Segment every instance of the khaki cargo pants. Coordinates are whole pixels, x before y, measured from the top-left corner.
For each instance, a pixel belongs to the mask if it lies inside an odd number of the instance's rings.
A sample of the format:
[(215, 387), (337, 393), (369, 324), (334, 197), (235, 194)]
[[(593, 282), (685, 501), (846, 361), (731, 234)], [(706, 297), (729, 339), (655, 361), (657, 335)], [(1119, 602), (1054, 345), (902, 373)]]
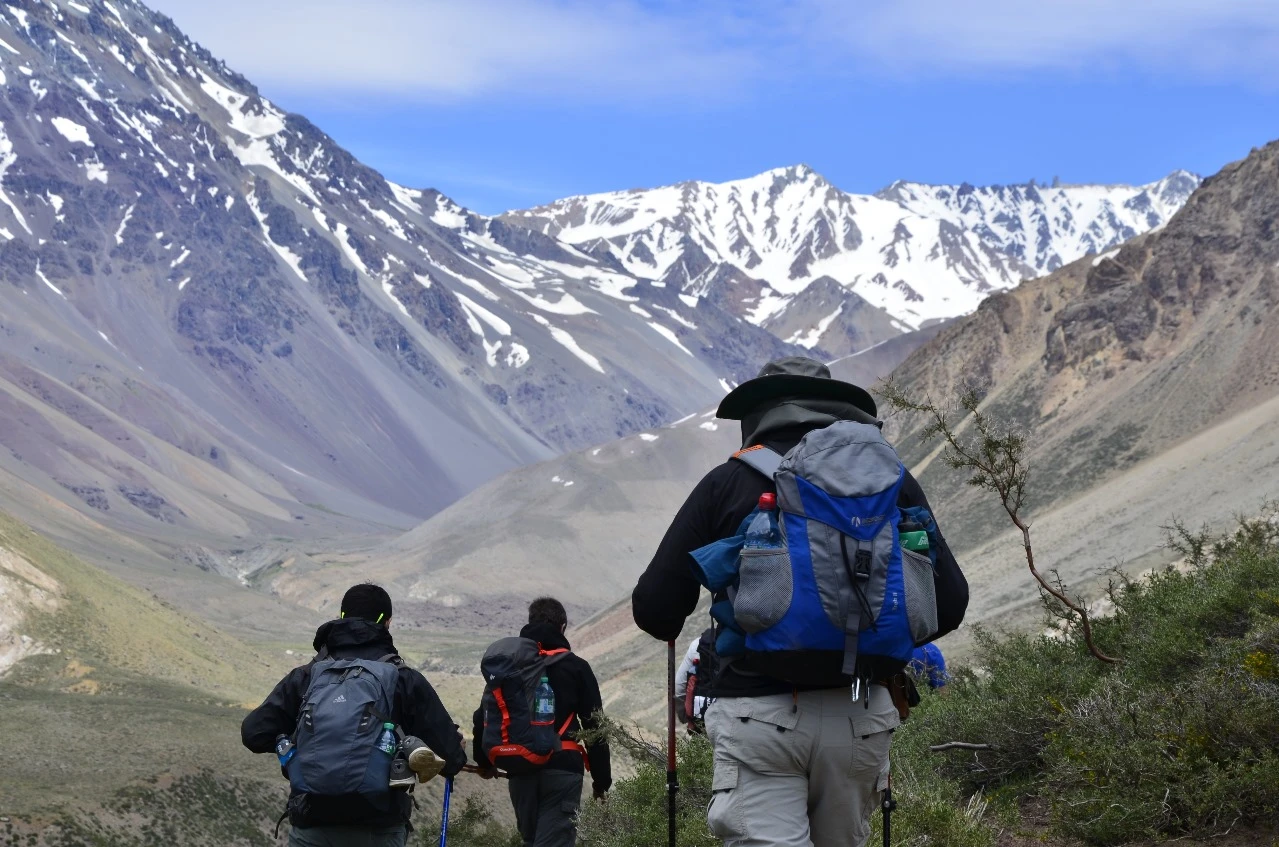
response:
[(707, 812), (711, 832), (729, 847), (862, 847), (870, 833), (870, 815), (879, 805), (881, 793), (886, 784), (891, 730), (900, 723), (887, 688), (872, 684), (868, 709), (866, 699), (853, 702), (848, 688), (746, 698), (722, 698), (714, 702), (706, 714), (706, 730), (714, 748), (713, 796)]

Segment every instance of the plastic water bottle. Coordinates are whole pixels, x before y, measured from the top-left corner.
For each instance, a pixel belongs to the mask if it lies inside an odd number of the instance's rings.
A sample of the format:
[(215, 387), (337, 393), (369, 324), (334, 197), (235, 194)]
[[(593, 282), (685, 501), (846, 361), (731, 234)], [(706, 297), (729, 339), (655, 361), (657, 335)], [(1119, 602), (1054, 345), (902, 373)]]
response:
[(758, 513), (751, 521), (747, 528), (744, 545), (747, 548), (763, 548), (780, 546), (780, 534), (778, 527), (776, 512), (776, 495), (770, 492), (761, 494), (758, 503)]
[(534, 706), (534, 722), (541, 724), (553, 724), (555, 717), (555, 697), (554, 692), (549, 683), (548, 677), (542, 676), (535, 691)]
[(284, 735), (279, 735), (276, 741), (275, 750), (281, 768), (286, 768), (296, 751), (295, 745), (289, 737)]
[(394, 756), (397, 746), (397, 741), (395, 731), (395, 724), (390, 722), (386, 722), (376, 744), (377, 748), (389, 756)]

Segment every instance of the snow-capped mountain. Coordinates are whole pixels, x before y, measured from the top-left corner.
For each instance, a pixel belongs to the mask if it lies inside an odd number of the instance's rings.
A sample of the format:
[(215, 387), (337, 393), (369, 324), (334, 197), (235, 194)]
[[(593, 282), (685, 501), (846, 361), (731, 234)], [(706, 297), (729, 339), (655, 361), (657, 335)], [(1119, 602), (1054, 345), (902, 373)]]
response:
[[(0, 8), (0, 277), (0, 439), (21, 457), (24, 480), (96, 517), (243, 529), (245, 511), (295, 528), (291, 518), (337, 512), (401, 524), (434, 511), (502, 470), (666, 422), (704, 406), (771, 356), (799, 349), (709, 303), (690, 306), (673, 290), (636, 297), (638, 281), (610, 257), (597, 258), (543, 234), (468, 212), (437, 193), (399, 187), (363, 165), (303, 117), (284, 113), (165, 18), (133, 0), (16, 0)], [(148, 449), (121, 456), (120, 439), (105, 439), (92, 417), (105, 416)], [(221, 496), (233, 487), (243, 496), (231, 507)]]
[(438, 193), (390, 184), (301, 116), (282, 113), (243, 78), (137, 0), (15, 0), (0, 7), (0, 278), (0, 432), (22, 480), (87, 515), (148, 527), (186, 523), (232, 535), (338, 514), (399, 524), (433, 512), (502, 470), (650, 428), (703, 408), (770, 357), (807, 350), (831, 356), (865, 348), (926, 322), (971, 310), (984, 294), (1155, 225), (1181, 202), (1194, 177), (1171, 178), (1159, 189), (948, 189), (900, 184), (875, 197), (846, 195), (803, 167), (720, 185), (701, 183), (563, 201), (543, 209), (492, 217), (474, 214)]
[(1048, 272), (1089, 253), (1101, 252), (1164, 223), (1185, 201), (1201, 180), (1183, 170), (1147, 186), (936, 186), (899, 182), (872, 196), (843, 192), (802, 164), (727, 183), (687, 182), (660, 188), (573, 197), (506, 216), (596, 255), (612, 255), (629, 274), (716, 303), (791, 342), (837, 354), (853, 352), (892, 333), (971, 311), (988, 294)]

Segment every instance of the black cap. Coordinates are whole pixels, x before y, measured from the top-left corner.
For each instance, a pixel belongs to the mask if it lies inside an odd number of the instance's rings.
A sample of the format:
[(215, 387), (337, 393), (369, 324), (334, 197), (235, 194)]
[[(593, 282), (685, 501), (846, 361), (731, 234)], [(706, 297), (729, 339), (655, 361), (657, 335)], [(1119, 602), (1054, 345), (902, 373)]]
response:
[(384, 623), (392, 617), (392, 606), (389, 594), (381, 587), (372, 583), (363, 583), (351, 587), (345, 594), (341, 603), (341, 618), (360, 618), (376, 623)]
[(786, 398), (837, 400), (850, 403), (874, 418), (877, 414), (876, 403), (869, 393), (861, 387), (832, 378), (828, 367), (822, 362), (806, 357), (792, 356), (772, 361), (763, 366), (756, 378), (746, 381), (731, 391), (721, 403), (717, 411), (717, 418), (739, 421), (765, 404)]

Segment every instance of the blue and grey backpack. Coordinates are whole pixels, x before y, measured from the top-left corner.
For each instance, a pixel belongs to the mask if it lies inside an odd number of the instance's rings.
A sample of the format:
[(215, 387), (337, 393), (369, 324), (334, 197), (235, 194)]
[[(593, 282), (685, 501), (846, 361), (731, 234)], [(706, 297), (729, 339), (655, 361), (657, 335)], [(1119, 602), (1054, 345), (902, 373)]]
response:
[[(293, 792), (321, 797), (349, 797), (356, 794), (377, 809), (391, 809), (392, 796), (389, 781), (392, 758), (377, 746), (385, 722), (391, 722), (399, 669), (402, 662), (397, 655), (389, 655), (378, 660), (321, 658), (314, 661), (293, 739), (297, 751), (287, 765), (287, 772)], [(402, 732), (396, 727), (397, 740), (402, 740)]]
[[(776, 487), (781, 546), (744, 549), (744, 533), (756, 511), (746, 518), (738, 535), (692, 552), (700, 582), (725, 599), (711, 606), (720, 628), (716, 651), (739, 671), (766, 675), (801, 685), (838, 685), (853, 680), (880, 680), (902, 669), (915, 647), (937, 634), (938, 618), (932, 559), (900, 544), (898, 495), (906, 473), (902, 462), (876, 426), (845, 420), (808, 433), (785, 457), (762, 445), (738, 452), (734, 457), (773, 480)], [(912, 515), (928, 526), (935, 526), (927, 515)]]

